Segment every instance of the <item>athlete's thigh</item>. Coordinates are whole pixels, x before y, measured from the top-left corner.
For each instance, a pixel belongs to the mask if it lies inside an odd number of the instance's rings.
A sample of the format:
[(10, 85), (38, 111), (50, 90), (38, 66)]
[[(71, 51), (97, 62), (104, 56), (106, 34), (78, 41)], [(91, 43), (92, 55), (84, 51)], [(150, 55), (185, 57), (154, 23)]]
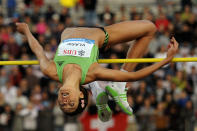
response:
[(142, 37), (148, 35), (151, 31), (155, 32), (156, 29), (154, 24), (152, 22), (145, 20), (139, 20), (135, 21), (127, 21), (118, 23), (108, 26), (105, 27), (105, 28), (109, 35), (109, 46), (120, 43), (134, 40)]

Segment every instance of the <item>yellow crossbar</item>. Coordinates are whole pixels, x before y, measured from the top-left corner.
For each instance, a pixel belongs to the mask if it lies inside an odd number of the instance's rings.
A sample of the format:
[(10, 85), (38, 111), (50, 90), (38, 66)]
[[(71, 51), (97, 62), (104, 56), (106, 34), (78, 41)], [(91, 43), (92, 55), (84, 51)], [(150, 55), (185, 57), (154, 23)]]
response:
[[(101, 63), (149, 63), (162, 61), (165, 58), (141, 58), (139, 59), (99, 59), (98, 62)], [(0, 61), (0, 65), (35, 65), (39, 64), (39, 62), (35, 60), (30, 60), (32, 61)], [(197, 62), (197, 57), (194, 57), (190, 58), (175, 58), (171, 61), (174, 62)]]
[[(97, 62), (102, 63), (149, 63), (162, 61), (164, 58), (140, 58), (136, 59), (99, 59), (99, 61)], [(197, 62), (197, 57), (192, 57), (194, 58), (175, 58), (171, 61), (174, 62)]]

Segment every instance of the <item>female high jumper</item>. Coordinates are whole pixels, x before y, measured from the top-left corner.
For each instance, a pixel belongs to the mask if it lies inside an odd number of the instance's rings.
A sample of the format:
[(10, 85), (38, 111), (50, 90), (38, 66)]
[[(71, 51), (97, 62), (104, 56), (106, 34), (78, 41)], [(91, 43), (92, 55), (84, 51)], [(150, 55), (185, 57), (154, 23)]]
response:
[[(49, 60), (46, 56), (42, 47), (39, 43), (34, 37), (30, 31), (28, 25), (25, 23), (16, 23), (17, 29), (18, 31), (26, 36), (30, 47), (36, 56), (39, 61), (40, 67), (42, 72), (49, 77), (54, 80), (58, 81), (62, 83), (58, 93), (58, 100), (61, 110), (65, 113), (69, 115), (75, 115), (81, 113), (85, 108), (88, 103), (88, 95), (86, 89), (80, 86), (97, 80), (110, 81), (114, 81), (120, 85), (111, 85), (106, 87), (106, 91), (116, 102), (119, 106), (125, 113), (131, 115), (132, 113), (132, 109), (126, 105), (128, 105), (127, 100), (122, 95), (122, 93), (125, 97), (125, 85), (120, 82), (130, 82), (135, 81), (141, 79), (157, 70), (161, 67), (170, 62), (175, 55), (178, 49), (178, 44), (174, 37), (172, 37), (170, 42), (168, 51), (165, 59), (150, 66), (144, 68), (135, 72), (130, 72), (136, 67), (137, 63), (125, 63), (120, 71), (116, 70), (108, 69), (101, 66), (97, 63), (99, 48), (105, 50), (109, 48), (114, 45), (125, 42), (135, 40), (135, 42), (129, 49), (127, 53), (127, 58), (141, 58), (146, 50), (148, 46), (156, 31), (156, 27), (152, 22), (144, 20), (140, 20), (136, 21), (126, 21), (103, 27), (96, 27), (92, 28), (86, 27), (73, 27), (64, 29), (61, 35), (61, 41), (59, 45), (55, 55), (54, 60)], [(100, 106), (100, 118), (103, 115), (102, 110), (105, 109), (110, 110), (107, 104), (106, 93), (100, 95), (100, 100), (97, 101)], [(103, 122), (108, 119), (103, 118)]]

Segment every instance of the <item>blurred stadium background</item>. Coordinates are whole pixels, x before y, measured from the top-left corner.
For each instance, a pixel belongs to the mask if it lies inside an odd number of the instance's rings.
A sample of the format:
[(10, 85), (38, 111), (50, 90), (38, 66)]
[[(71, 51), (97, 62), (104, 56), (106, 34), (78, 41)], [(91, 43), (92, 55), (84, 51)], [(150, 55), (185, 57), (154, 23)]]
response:
[[(129, 83), (128, 100), (130, 105), (134, 111), (134, 116), (128, 116), (122, 113), (112, 100), (109, 102), (114, 114), (112, 120), (105, 123), (100, 122), (97, 117), (95, 103), (91, 101), (86, 111), (80, 116), (72, 117), (64, 116), (58, 107), (56, 103), (58, 84), (45, 76), (41, 73), (38, 65), (30, 66), (25, 65), (19, 66), (0, 66), (0, 131), (76, 131), (80, 130), (85, 131), (178, 131), (194, 131), (197, 126), (196, 120), (197, 114), (197, 63), (193, 62), (185, 63), (172, 63), (140, 81)], [(52, 59), (56, 49), (60, 40), (60, 34), (65, 27), (78, 26), (95, 26), (93, 25), (103, 26), (126, 20), (133, 20), (146, 19), (152, 21), (156, 24), (158, 31), (155, 37), (150, 44), (149, 49), (146, 53), (145, 57), (150, 58), (154, 57), (156, 58), (165, 56), (170, 35), (174, 34), (178, 42), (180, 42), (180, 48), (177, 57), (197, 57), (197, 0), (100, 0), (12, 0), (0, 0), (0, 60), (32, 60), (36, 59), (27, 44), (27, 40), (23, 37), (15, 30), (14, 23), (18, 21), (26, 22), (29, 26), (33, 34), (42, 45), (48, 58)], [(118, 45), (104, 53), (100, 51), (100, 58), (125, 58), (128, 47), (133, 42), (129, 42), (124, 44)], [(120, 69), (121, 64), (103, 64), (103, 66), (114, 69)], [(137, 70), (145, 66), (150, 65), (145, 63), (137, 66)]]

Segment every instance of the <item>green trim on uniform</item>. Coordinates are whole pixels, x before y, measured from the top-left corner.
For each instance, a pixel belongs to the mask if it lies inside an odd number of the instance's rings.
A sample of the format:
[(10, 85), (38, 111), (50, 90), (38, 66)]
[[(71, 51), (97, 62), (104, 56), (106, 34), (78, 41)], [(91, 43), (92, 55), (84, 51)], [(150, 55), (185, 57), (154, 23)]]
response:
[(105, 39), (103, 45), (103, 46), (107, 46), (109, 38), (109, 34), (107, 33), (105, 29), (104, 30), (105, 35)]
[(105, 34), (105, 39), (103, 44), (101, 48), (101, 50), (105, 50), (105, 49), (107, 46), (109, 38), (109, 34), (108, 33), (103, 27), (99, 27), (102, 31), (103, 29), (103, 31)]
[[(80, 66), (82, 71), (81, 81), (80, 83), (81, 85), (84, 84), (88, 70), (91, 65), (92, 64), (98, 61), (98, 55), (99, 53), (98, 48), (94, 43), (92, 50), (91, 49), (91, 53), (90, 57), (86, 57), (70, 56), (58, 56), (57, 53), (58, 51), (57, 50), (54, 58), (55, 65), (56, 63), (57, 73), (60, 81), (62, 84), (63, 69), (66, 64), (76, 64)], [(60, 48), (56, 49), (58, 50)]]

